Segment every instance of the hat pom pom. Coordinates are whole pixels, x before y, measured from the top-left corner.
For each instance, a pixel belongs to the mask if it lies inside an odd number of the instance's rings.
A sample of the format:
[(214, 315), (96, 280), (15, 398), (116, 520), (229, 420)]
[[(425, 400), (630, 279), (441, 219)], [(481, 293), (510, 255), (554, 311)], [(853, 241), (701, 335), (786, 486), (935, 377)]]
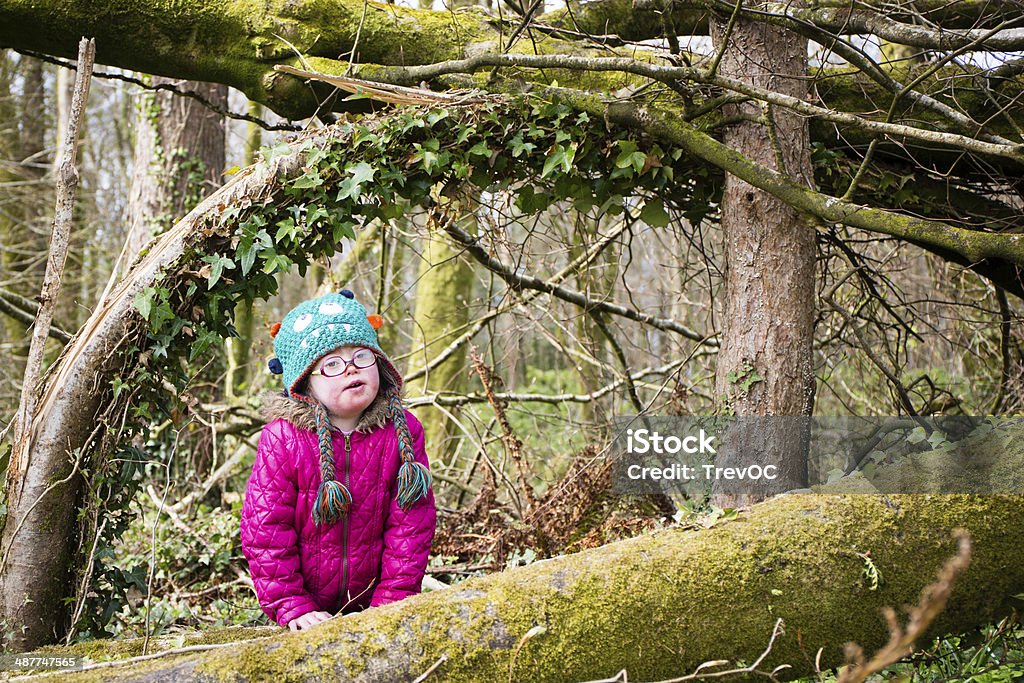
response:
[(376, 314), (372, 314), (367, 316), (368, 321), (375, 331), (382, 327), (384, 323), (383, 319), (380, 315)]
[(339, 294), (345, 297), (350, 299), (354, 299), (354, 294), (351, 290), (345, 289), (341, 289), (343, 290), (340, 290)]
[(405, 509), (421, 498), (425, 498), (430, 488), (432, 479), (430, 472), (423, 464), (413, 461), (406, 461), (400, 466), (398, 474), (398, 491), (397, 502), (401, 508)]
[(272, 374), (280, 375), (283, 374), (283, 367), (281, 362), (277, 357), (271, 358), (268, 362), (268, 368)]
[(352, 502), (352, 495), (345, 486), (336, 480), (332, 479), (321, 482), (313, 507), (312, 514), (313, 521), (317, 525), (336, 522), (343, 514), (348, 512)]

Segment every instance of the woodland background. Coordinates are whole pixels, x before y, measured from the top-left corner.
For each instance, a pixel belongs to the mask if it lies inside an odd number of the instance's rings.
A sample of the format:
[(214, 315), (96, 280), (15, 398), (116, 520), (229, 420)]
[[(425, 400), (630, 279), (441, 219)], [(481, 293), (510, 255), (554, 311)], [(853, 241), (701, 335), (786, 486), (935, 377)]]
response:
[[(280, 387), (265, 365), (273, 350), (267, 328), (302, 299), (345, 286), (385, 318), (380, 343), (410, 379), (407, 400), (427, 426), (441, 522), (429, 573), (434, 588), (669, 527), (718, 528), (737, 513), (710, 501), (612, 496), (601, 454), (610, 436), (609, 419), (620, 414), (695, 415), (759, 409), (752, 397), (779, 374), (741, 354), (724, 373), (718, 351), (740, 307), (726, 283), (728, 238), (722, 228), (725, 176), (715, 164), (681, 160), (663, 138), (615, 136), (612, 121), (533, 109), (526, 117), (509, 116), (511, 160), (542, 154), (569, 177), (573, 158), (554, 158), (564, 140), (544, 121), (566, 122), (566, 140), (588, 126), (607, 136), (608, 176), (645, 190), (602, 204), (555, 185), (517, 181), (480, 190), (426, 191), (426, 202), (395, 202), (397, 210), (331, 234), (337, 254), (311, 248), (309, 263), (280, 270), (265, 300), (223, 299), (230, 313), (223, 328), (175, 330), (191, 339), (187, 356), (155, 332), (145, 343), (128, 334), (138, 363), (105, 386), (118, 410), (96, 415), (103, 438), (85, 450), (105, 454), (82, 464), (84, 493), (76, 506), (74, 587), (64, 598), (68, 628), (55, 630), (67, 644), (109, 638), (173, 636), (166, 643), (181, 645), (193, 631), (264, 625), (238, 545), (238, 514), (260, 427), (259, 396)], [(807, 100), (873, 120), (960, 135), (947, 145), (828, 122), (807, 137), (804, 163), (823, 193), (1004, 238), (1019, 233), (1021, 146), (1021, 138), (1016, 25), (1024, 13), (1012, 2), (998, 9), (944, 19), (910, 4), (899, 7), (914, 17), (877, 31), (843, 32), (812, 16), (847, 46), (799, 43), (820, 90)], [(1019, 257), (964, 258), (927, 242), (836, 223), (819, 223), (812, 241), (810, 387), (796, 387), (816, 415), (1018, 415), (1024, 408), (1024, 341)], [(49, 364), (162, 235), (243, 168), (288, 154), (288, 141), (349, 117), (328, 109), (365, 109), (391, 117), (404, 106), (421, 120), (446, 103), (416, 96), (403, 105), (303, 91), (294, 112), (266, 92), (262, 105), (224, 83), (182, 80), (192, 69), (170, 64), (162, 77), (131, 69), (131, 58), (112, 53), (93, 79), (78, 152), (80, 174), (69, 251), (45, 358)], [(5, 30), (0, 61), (0, 413), (7, 431), (0, 452), (9, 463), (33, 320), (49, 250), (59, 154), (74, 75), (65, 61), (79, 34), (57, 50)], [(715, 138), (741, 123), (763, 125), (774, 113), (766, 104), (744, 112), (735, 93), (681, 80), (607, 83), (592, 62), (575, 83), (542, 68), (522, 77), (633, 101), (667, 101)], [(1020, 656), (1018, 627), (993, 613), (985, 631), (941, 637), (913, 663), (923, 679), (956, 678), (957, 666), (1005, 672)], [(557, 37), (599, 52), (682, 67), (719, 58), (706, 34), (683, 42), (664, 26), (615, 44), (610, 17), (600, 35)], [(858, 58), (957, 109), (939, 126), (922, 109), (904, 108), (856, 79)], [(529, 26), (534, 53), (553, 35), (557, 8), (508, 6), (505, 31)], [(190, 266), (197, 282), (242, 281), (239, 256), (223, 251), (200, 255)], [(182, 314), (158, 283), (132, 299), (153, 330)], [(458, 143), (442, 136), (438, 147), (423, 141), (403, 147), (400, 165), (443, 165)], [(904, 27), (974, 33), (967, 47), (898, 39)], [(702, 3), (723, 32), (738, 31), (738, 7)], [(293, 43), (280, 36), (282, 61), (325, 72), (324, 60), (292, 59)], [(669, 167), (676, 173), (652, 192), (639, 178)], [(722, 637), (720, 659), (744, 659), (743, 653)], [(760, 265), (769, 280), (787, 267), (767, 258)], [(683, 200), (663, 189), (667, 181), (689, 186)], [(980, 127), (956, 129), (957, 117), (975, 117)], [(989, 98), (984, 118), (967, 96)], [(1002, 157), (970, 141), (1006, 146)], [(769, 633), (761, 632), (742, 642), (765, 646)], [(459, 237), (482, 239), (484, 257)], [(7, 623), (7, 639), (19, 638), (19, 623)], [(935, 577), (936, 563), (913, 591)], [(316, 117), (305, 101), (321, 98)], [(441, 363), (436, 356), (459, 339)]]

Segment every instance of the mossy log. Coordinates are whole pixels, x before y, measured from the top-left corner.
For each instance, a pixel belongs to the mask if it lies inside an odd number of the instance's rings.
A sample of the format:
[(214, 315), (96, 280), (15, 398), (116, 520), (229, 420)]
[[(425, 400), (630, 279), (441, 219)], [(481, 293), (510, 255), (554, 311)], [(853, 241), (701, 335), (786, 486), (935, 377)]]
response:
[[(180, 655), (70, 675), (70, 680), (288, 680), (333, 679), (365, 681), (412, 680), (440, 661), (433, 676), (446, 681), (520, 680), (541, 681), (587, 680), (612, 676), (624, 668), (632, 679), (657, 679), (683, 675), (709, 659), (754, 660), (765, 648), (777, 618), (786, 625), (761, 668), (765, 670), (788, 663), (787, 677), (810, 673), (820, 647), (822, 667), (841, 664), (843, 644), (854, 640), (869, 651), (884, 643), (888, 635), (881, 608), (915, 603), (946, 558), (955, 553), (954, 528), (967, 529), (974, 547), (971, 566), (958, 581), (949, 604), (932, 627), (932, 633), (962, 631), (995, 618), (1023, 588), (1024, 500), (1018, 496), (921, 495), (786, 495), (758, 505), (731, 521), (701, 530), (673, 528), (492, 575), (335, 620), (307, 632), (290, 633), (201, 653)], [(882, 581), (875, 589), (865, 577), (862, 553), (869, 553)]]

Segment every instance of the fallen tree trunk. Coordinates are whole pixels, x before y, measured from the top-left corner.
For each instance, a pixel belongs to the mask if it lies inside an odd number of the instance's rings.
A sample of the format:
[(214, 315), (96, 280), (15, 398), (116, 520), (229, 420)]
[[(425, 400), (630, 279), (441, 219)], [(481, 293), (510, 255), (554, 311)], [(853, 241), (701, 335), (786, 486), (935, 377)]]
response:
[[(631, 679), (659, 679), (687, 674), (704, 661), (719, 659), (754, 661), (765, 648), (777, 618), (786, 625), (760, 669), (788, 664), (784, 678), (811, 673), (819, 647), (823, 668), (841, 664), (843, 644), (854, 640), (870, 652), (884, 643), (889, 635), (880, 609), (914, 603), (946, 559), (957, 552), (952, 530), (963, 527), (971, 536), (974, 549), (971, 565), (955, 586), (952, 599), (932, 627), (932, 633), (962, 631), (993, 619), (1023, 587), (1024, 499), (1018, 496), (918, 495), (888, 496), (788, 495), (757, 505), (736, 520), (699, 530), (670, 529), (492, 575), (336, 620), (307, 632), (287, 634), (192, 655), (179, 655), (103, 669), (103, 680), (256, 680), (326, 678), (363, 681), (412, 680), (440, 662), (429, 680), (462, 681), (575, 681), (609, 677), (624, 669)], [(882, 578), (873, 590), (861, 553), (868, 553)], [(84, 671), (72, 679), (93, 679), (97, 671)]]

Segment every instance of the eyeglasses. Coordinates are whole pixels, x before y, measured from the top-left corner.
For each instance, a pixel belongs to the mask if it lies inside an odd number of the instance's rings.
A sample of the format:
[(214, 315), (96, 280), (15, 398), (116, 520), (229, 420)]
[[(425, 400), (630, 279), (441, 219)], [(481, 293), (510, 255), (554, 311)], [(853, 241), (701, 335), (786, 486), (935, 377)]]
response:
[(350, 364), (354, 366), (358, 369), (364, 369), (376, 364), (376, 356), (370, 349), (361, 349), (354, 353), (351, 359), (347, 360), (339, 356), (332, 356), (326, 359), (323, 363), (320, 370), (311, 372), (310, 375), (318, 375), (328, 377), (332, 377), (337, 376), (345, 372)]

